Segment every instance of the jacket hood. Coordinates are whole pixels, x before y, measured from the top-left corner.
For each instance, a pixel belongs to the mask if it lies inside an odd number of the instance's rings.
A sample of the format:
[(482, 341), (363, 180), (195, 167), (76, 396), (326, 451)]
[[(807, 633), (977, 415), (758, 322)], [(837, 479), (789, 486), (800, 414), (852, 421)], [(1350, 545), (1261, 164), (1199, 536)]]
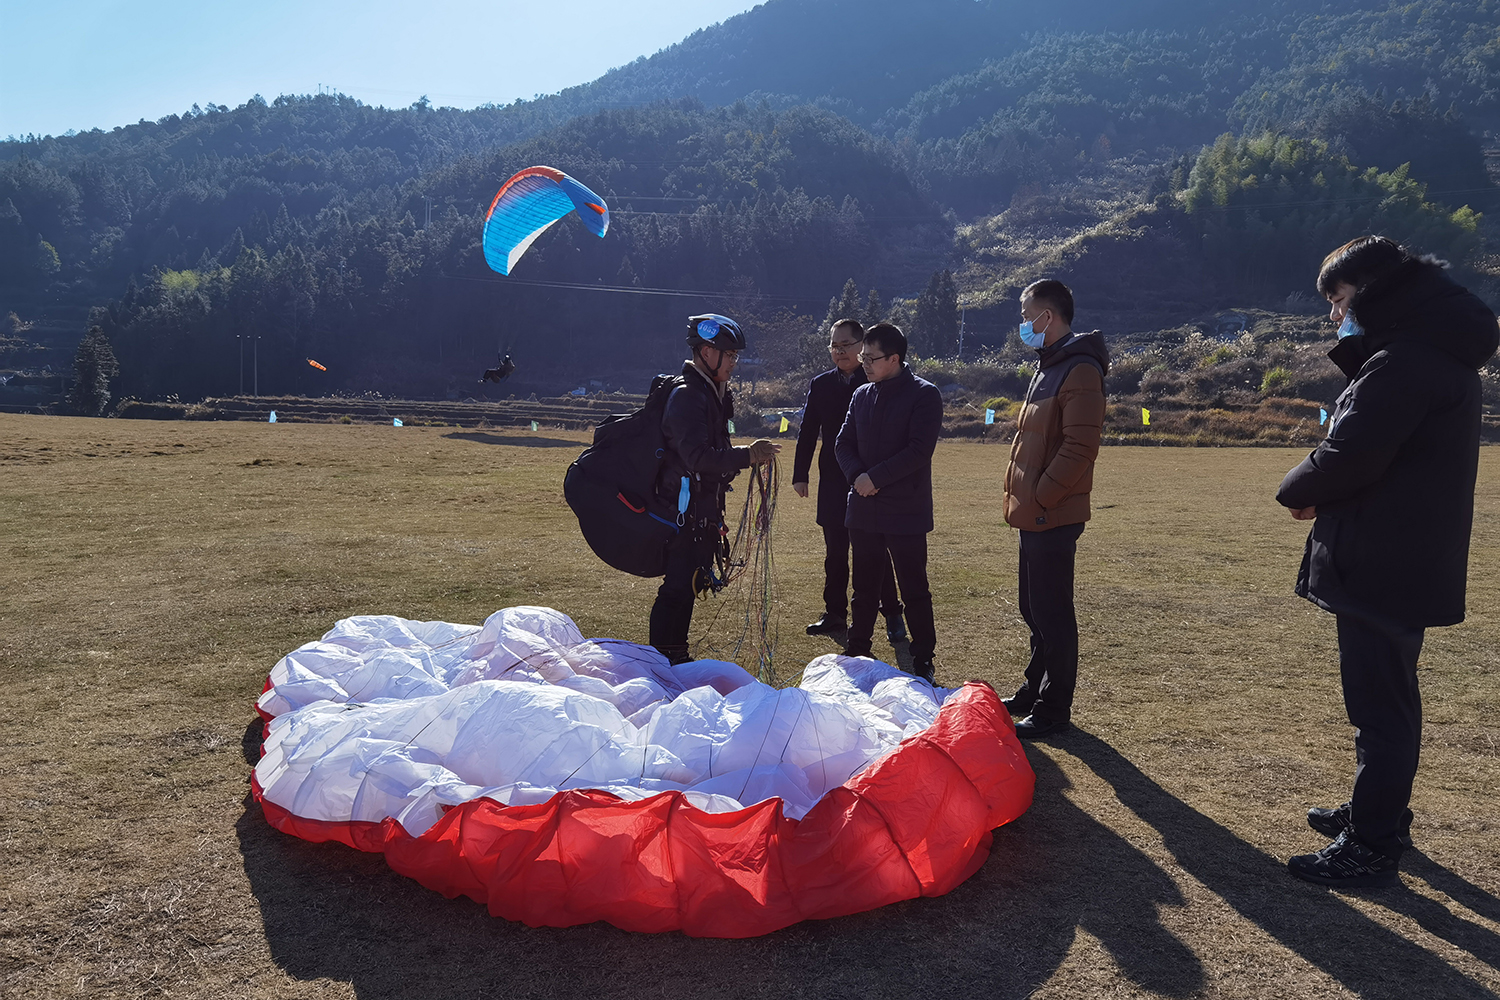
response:
[(1364, 339), (1370, 354), (1399, 341), (1420, 341), (1477, 370), (1490, 360), (1500, 345), (1500, 331), (1495, 314), (1484, 302), (1450, 278), (1441, 266), (1424, 259), (1412, 259), (1361, 289), (1351, 300), (1350, 311), (1365, 332)]
[(1106, 376), (1109, 370), (1109, 354), (1102, 334), (1096, 330), (1087, 333), (1077, 332), (1049, 347), (1045, 348), (1039, 352), (1039, 362), (1041, 367), (1046, 368), (1074, 355), (1086, 355), (1096, 360)]

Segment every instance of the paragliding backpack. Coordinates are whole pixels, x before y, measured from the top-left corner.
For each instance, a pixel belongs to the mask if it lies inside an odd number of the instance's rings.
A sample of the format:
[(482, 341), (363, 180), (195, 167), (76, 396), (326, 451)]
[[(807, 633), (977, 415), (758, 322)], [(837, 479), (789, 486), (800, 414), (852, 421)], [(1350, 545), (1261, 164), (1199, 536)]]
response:
[(659, 375), (654, 378), (645, 404), (630, 414), (613, 414), (596, 426), (593, 444), (570, 465), (564, 480), (564, 496), (577, 518), (587, 544), (602, 560), (619, 570), (646, 578), (665, 574), (667, 544), (678, 534), (681, 514), (686, 505), (686, 491), (671, 505), (657, 500), (656, 484), (665, 456), (665, 441), (661, 425), (670, 392), (685, 383), (681, 376)]

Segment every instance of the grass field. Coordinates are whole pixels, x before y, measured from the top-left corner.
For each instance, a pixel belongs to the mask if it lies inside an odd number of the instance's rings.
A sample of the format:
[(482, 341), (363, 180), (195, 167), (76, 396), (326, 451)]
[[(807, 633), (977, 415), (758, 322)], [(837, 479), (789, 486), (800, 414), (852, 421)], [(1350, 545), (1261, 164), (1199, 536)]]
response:
[[(1339, 698), (1332, 619), (1290, 593), (1306, 529), (1273, 504), (1273, 489), (1301, 451), (1106, 448), (1098, 464), (1095, 518), (1080, 542), (1078, 583), (1083, 660), (1073, 733), (1027, 750), (1039, 781), (1032, 810), (997, 834), (988, 864), (954, 893), (739, 942), (628, 934), (606, 926), (535, 930), (494, 919), (470, 900), (446, 900), (387, 870), (381, 858), (276, 834), (248, 797), (249, 762), (258, 751), (251, 704), (276, 658), (355, 612), (477, 623), (500, 606), (540, 603), (571, 613), (585, 633), (643, 640), (654, 584), (607, 570), (584, 547), (560, 494), (561, 475), (586, 435), (368, 426), (126, 421), (0, 415), (0, 995), (7, 997), (1078, 997), (1493, 997), (1500, 988), (1500, 855), (1494, 790), (1500, 786), (1500, 450), (1483, 452), (1466, 624), (1429, 632), (1421, 663), (1427, 725), (1415, 800), (1415, 841), (1400, 888), (1346, 896), (1289, 879), (1284, 858), (1323, 846), (1301, 819), (1307, 806), (1342, 801), (1352, 774), (1352, 741)], [(938, 530), (929, 538), (943, 683), (982, 678), (1006, 694), (1017, 683), (1026, 640), (1014, 599), (1015, 538), (998, 517), (1004, 447), (945, 441), (936, 453)], [(819, 610), (821, 552), (812, 503), (783, 488), (778, 519), (780, 661), (784, 675), (832, 646), (801, 634)], [(722, 641), (737, 629), (731, 602), (710, 637)]]

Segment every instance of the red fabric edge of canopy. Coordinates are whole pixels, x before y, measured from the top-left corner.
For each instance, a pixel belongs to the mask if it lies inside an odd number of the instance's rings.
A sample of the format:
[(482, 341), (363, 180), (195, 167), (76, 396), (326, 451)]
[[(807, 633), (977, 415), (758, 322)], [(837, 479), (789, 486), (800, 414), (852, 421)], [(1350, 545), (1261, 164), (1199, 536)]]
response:
[(453, 808), (421, 836), (413, 837), (393, 818), (379, 822), (331, 822), (301, 818), (268, 801), (252, 778), (253, 791), (272, 827), (311, 842), (337, 841), (363, 851), (384, 853), (389, 867), (452, 899), (462, 894), (485, 905), (493, 915), (535, 926), (565, 927), (602, 920), (626, 930), (649, 932), (680, 930), (691, 936), (737, 938), (761, 935), (803, 920), (847, 915), (918, 896), (944, 895), (977, 871), (988, 855), (994, 829), (1019, 817), (1031, 804), (1035, 779), (1007, 712), (989, 685), (970, 681), (946, 701), (933, 725), (860, 771), (817, 803), (800, 821), (784, 817), (779, 797), (728, 813), (705, 813), (675, 790), (631, 803), (595, 789), (559, 792), (543, 804), (511, 807), (483, 797)]

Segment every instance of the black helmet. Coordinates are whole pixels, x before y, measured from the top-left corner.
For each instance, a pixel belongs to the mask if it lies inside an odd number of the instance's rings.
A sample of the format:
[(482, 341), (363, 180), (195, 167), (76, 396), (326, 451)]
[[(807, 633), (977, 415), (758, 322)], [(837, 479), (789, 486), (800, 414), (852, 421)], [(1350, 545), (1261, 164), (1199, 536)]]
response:
[(688, 346), (695, 348), (700, 345), (707, 344), (715, 347), (722, 351), (740, 351), (746, 348), (746, 339), (742, 330), (736, 322), (722, 315), (714, 314), (704, 314), (689, 317)]

